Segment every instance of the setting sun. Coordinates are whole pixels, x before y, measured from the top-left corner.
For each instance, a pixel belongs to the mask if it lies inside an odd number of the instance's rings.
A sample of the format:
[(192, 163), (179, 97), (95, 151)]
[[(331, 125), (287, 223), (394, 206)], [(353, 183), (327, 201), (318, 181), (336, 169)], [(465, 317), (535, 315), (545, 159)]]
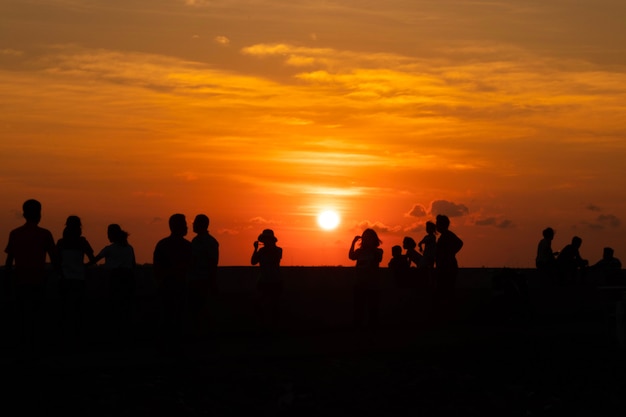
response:
[(332, 230), (336, 228), (339, 224), (340, 220), (339, 215), (335, 211), (327, 210), (320, 213), (317, 218), (318, 223), (321, 228), (325, 230)]

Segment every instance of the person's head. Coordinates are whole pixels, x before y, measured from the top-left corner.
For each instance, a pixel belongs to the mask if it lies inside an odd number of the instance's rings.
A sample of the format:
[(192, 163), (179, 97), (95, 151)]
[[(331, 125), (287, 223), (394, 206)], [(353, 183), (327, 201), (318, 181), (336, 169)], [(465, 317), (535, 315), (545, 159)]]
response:
[(183, 237), (187, 235), (188, 229), (187, 222), (184, 214), (177, 213), (172, 215), (169, 219), (169, 226), (172, 237), (173, 236)]
[(448, 216), (439, 214), (441, 215), (436, 215), (436, 228), (440, 233), (448, 230), (450, 223)]
[(413, 238), (406, 236), (408, 237), (404, 237), (403, 241), (403, 245), (402, 245), (404, 249), (415, 249), (417, 245), (414, 239)]
[(398, 257), (402, 256), (402, 247), (399, 245), (395, 245), (391, 247), (392, 256), (394, 257)]
[(582, 239), (580, 237), (576, 236), (574, 236), (571, 243), (573, 247), (577, 248), (581, 248), (580, 247), (582, 243)]
[(609, 247), (605, 247), (604, 249), (603, 247), (603, 258), (606, 259), (612, 259), (614, 256), (614, 252), (613, 248)]
[(375, 230), (368, 228), (363, 231), (361, 238), (361, 247), (379, 247), (382, 242), (379, 238)]
[(428, 234), (432, 234), (436, 233), (436, 224), (430, 221), (427, 221), (426, 224), (426, 231)]
[(270, 229), (266, 229), (258, 236), (257, 240), (267, 246), (268, 245), (272, 245), (276, 244), (277, 240), (277, 239), (274, 234), (274, 231)]
[(128, 244), (128, 236), (129, 236), (128, 232), (124, 231), (119, 224), (110, 224), (107, 229), (107, 235), (110, 242), (115, 243), (124, 244)]
[(195, 217), (193, 224), (193, 232), (196, 233), (206, 232), (208, 231), (209, 223), (209, 217), (203, 214), (200, 214)]
[(42, 206), (40, 202), (33, 199), (29, 199), (23, 203), (22, 210), (23, 208), (23, 217), (29, 222), (38, 223), (41, 219), (41, 214)]
[(549, 228), (544, 229), (542, 233), (544, 238), (548, 240), (552, 240), (554, 237), (555, 232), (554, 231), (551, 227), (547, 227)]
[(81, 220), (78, 216), (72, 215), (66, 219), (65, 228), (63, 232), (63, 238), (76, 238), (81, 236), (82, 232), (82, 225)]

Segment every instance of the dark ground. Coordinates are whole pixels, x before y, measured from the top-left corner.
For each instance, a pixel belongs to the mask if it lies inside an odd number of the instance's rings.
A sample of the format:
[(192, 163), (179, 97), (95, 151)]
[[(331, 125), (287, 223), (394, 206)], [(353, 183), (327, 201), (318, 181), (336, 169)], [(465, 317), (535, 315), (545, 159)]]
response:
[(406, 310), (411, 300), (389, 290), (382, 324), (375, 330), (355, 330), (349, 326), (349, 282), (341, 288), (314, 293), (311, 288), (286, 294), (291, 303), (283, 330), (262, 333), (253, 323), (253, 311), (249, 307), (252, 294), (242, 290), (222, 293), (217, 315), (222, 318), (209, 336), (197, 341), (188, 340), (177, 349), (162, 350), (157, 342), (159, 330), (154, 301), (149, 295), (138, 303), (132, 337), (113, 343), (102, 298), (89, 299), (90, 334), (79, 342), (61, 337), (55, 324), (54, 298), (46, 316), (46, 325), (35, 353), (19, 348), (7, 326), (11, 321), (10, 310), (2, 309), (4, 331), (0, 336), (0, 375), (3, 415), (160, 416), (246, 416), (250, 415), (359, 416), (623, 416), (626, 409), (626, 352), (617, 340), (611, 316), (613, 304), (602, 301), (596, 290), (582, 289), (560, 290), (560, 300), (536, 291), (529, 309), (501, 290), (466, 294), (466, 310), (460, 310), (448, 320), (431, 321), (424, 309)]
[(6, 409), (29, 415), (42, 414), (97, 416), (204, 416), (287, 415), (310, 416), (374, 415), (480, 416), (489, 415), (536, 416), (569, 415), (618, 416), (625, 412), (626, 364), (623, 351), (609, 341), (594, 323), (562, 323), (556, 326), (482, 326), (459, 324), (436, 328), (415, 329), (409, 334), (403, 329), (364, 331), (340, 329), (292, 334), (220, 334), (204, 341), (184, 344), (179, 351), (164, 352), (146, 341), (123, 347), (104, 344), (95, 344), (74, 349), (49, 347), (36, 357), (5, 351), (2, 370), (4, 404)]

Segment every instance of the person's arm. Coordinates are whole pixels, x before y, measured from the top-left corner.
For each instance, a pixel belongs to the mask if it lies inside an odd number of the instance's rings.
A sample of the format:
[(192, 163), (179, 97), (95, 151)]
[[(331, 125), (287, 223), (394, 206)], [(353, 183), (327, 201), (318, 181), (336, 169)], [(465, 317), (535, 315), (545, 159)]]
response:
[(356, 252), (355, 248), (356, 242), (360, 240), (361, 238), (361, 236), (355, 236), (351, 244), (348, 256), (350, 260), (356, 260)]
[(90, 260), (86, 265), (88, 265), (88, 266), (97, 264), (98, 262), (106, 257), (106, 253), (107, 247), (105, 247), (95, 256), (91, 259)]
[(81, 239), (83, 240), (84, 250), (83, 248), (84, 253), (87, 257), (89, 262), (87, 263), (93, 263), (94, 259), (95, 261), (94, 251), (93, 249), (89, 243), (85, 238)]
[(251, 257), (251, 264), (253, 265), (257, 265), (259, 262), (259, 251), (258, 246), (259, 248), (259, 242), (257, 241), (253, 242), (254, 250)]
[(14, 262), (14, 256), (11, 254), (7, 254), (7, 257), (5, 262), (5, 266), (6, 270), (12, 270)]

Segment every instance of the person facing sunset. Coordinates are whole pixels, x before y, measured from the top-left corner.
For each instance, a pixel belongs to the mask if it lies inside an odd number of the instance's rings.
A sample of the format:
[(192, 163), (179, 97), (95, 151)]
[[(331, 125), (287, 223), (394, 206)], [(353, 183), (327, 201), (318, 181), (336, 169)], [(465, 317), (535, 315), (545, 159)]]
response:
[[(379, 266), (383, 256), (383, 250), (379, 247), (382, 242), (379, 238), (375, 230), (369, 228), (364, 230), (361, 236), (355, 236), (351, 244), (348, 256), (350, 260), (356, 261), (356, 282), (354, 290), (354, 324), (358, 326), (365, 324), (372, 326), (376, 325), (379, 310), (381, 285), (380, 281)], [(360, 248), (355, 248), (356, 243), (360, 241)]]
[(449, 230), (450, 222), (449, 218), (444, 215), (437, 215), (436, 220), (436, 227), (440, 235), (436, 245), (435, 261), (436, 283), (436, 295), (439, 301), (449, 302), (454, 294), (455, 287), (459, 268), (456, 256), (463, 246), (463, 242), (456, 234)]
[[(266, 324), (275, 325), (278, 318), (279, 303), (283, 288), (283, 284), (280, 272), (280, 264), (283, 252), (282, 248), (277, 246), (277, 240), (272, 229), (265, 229), (253, 244), (254, 250), (251, 257), (251, 265), (259, 265), (260, 271), (257, 287), (260, 296), (259, 305), (262, 321)], [(261, 243), (262, 247), (258, 248)]]
[(53, 237), (50, 231), (39, 226), (42, 207), (39, 201), (31, 199), (23, 203), (23, 216), (26, 223), (10, 232), (8, 244), (5, 250), (7, 255), (5, 267), (9, 277), (15, 265), (15, 274), (12, 280), (15, 286), (19, 325), (23, 341), (30, 344), (34, 343), (45, 290), (46, 278), (46, 254), (58, 271), (59, 263)]
[(185, 289), (188, 274), (192, 264), (193, 255), (191, 242), (184, 238), (188, 232), (187, 222), (184, 214), (173, 214), (169, 219), (170, 235), (160, 240), (154, 249), (153, 262), (154, 274), (162, 306), (163, 331), (164, 341), (170, 347), (176, 347), (180, 341), (182, 328), (182, 315), (184, 307)]

